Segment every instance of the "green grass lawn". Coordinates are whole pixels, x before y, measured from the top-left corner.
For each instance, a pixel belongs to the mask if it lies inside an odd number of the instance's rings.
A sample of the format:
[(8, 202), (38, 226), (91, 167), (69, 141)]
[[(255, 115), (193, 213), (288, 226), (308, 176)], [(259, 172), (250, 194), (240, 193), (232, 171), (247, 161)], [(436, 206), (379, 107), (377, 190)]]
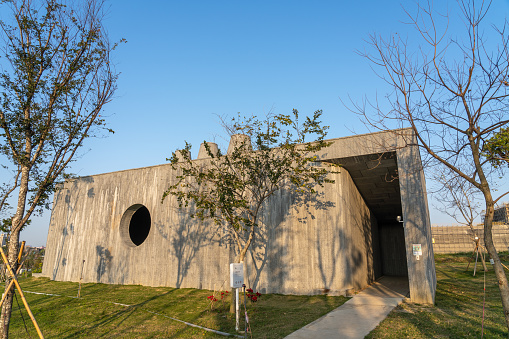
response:
[[(435, 306), (427, 306), (409, 303), (400, 304), (367, 338), (481, 338), (483, 315), (483, 306), (484, 272), (478, 263), (476, 277), (473, 276), (473, 264), (470, 264), (469, 270), (465, 272), (470, 254), (458, 254), (454, 255), (436, 255), (437, 289)], [(489, 270), (486, 274), (486, 298), (484, 306), (484, 338), (507, 338), (507, 331), (503, 314), (497, 280), (491, 266), (488, 261), (487, 266)], [(500, 257), (507, 266), (509, 258), (506, 252)]]
[[(45, 278), (26, 278), (21, 280), (23, 290), (63, 295), (60, 297), (40, 295), (26, 293), (27, 298), (34, 314), (46, 338), (218, 338), (223, 337), (168, 318), (172, 317), (205, 327), (233, 334), (235, 320), (229, 313), (229, 304), (218, 301), (212, 311), (207, 297), (213, 292), (205, 290), (95, 284), (84, 284), (81, 291), (82, 299), (68, 298), (77, 295), (78, 283), (51, 281)], [(480, 338), (483, 318), (483, 297), (484, 273), (480, 264), (477, 273), (473, 278), (473, 265), (465, 272), (470, 254), (436, 255), (437, 283), (436, 305), (430, 306), (408, 303), (400, 304), (367, 338)], [(253, 338), (281, 338), (341, 305), (348, 299), (341, 297), (317, 296), (286, 296), (274, 295), (263, 295), (257, 303), (248, 303), (248, 313), (250, 318)], [(484, 338), (507, 338), (507, 330), (505, 326), (498, 287), (490, 263), (486, 275), (486, 300), (484, 306)], [(19, 302), (30, 336), (26, 332), (18, 307), (15, 301), (10, 334), (12, 338), (38, 338), (18, 295)], [(509, 257), (506, 252), (502, 257), (503, 263), (509, 264)], [(133, 306), (126, 307), (112, 302)]]
[[(43, 333), (46, 338), (217, 338), (225, 337), (166, 318), (172, 317), (205, 327), (229, 333), (235, 333), (235, 318), (230, 315), (228, 301), (223, 304), (220, 300), (214, 303), (213, 311), (207, 298), (213, 291), (191, 289), (159, 288), (98, 284), (82, 284), (81, 299), (67, 297), (77, 295), (78, 283), (51, 281), (45, 278), (27, 278), (19, 281), (24, 291), (40, 292), (63, 295), (60, 297), (26, 293), (26, 297)], [(261, 296), (257, 303), (247, 302), (253, 338), (281, 338), (334, 309), (346, 301), (345, 297), (315, 296), (287, 296), (271, 294)], [(10, 333), (11, 338), (37, 338), (36, 332), (18, 296), (18, 300), (29, 332), (27, 335), (16, 301), (14, 302)], [(124, 307), (113, 302), (133, 306)]]

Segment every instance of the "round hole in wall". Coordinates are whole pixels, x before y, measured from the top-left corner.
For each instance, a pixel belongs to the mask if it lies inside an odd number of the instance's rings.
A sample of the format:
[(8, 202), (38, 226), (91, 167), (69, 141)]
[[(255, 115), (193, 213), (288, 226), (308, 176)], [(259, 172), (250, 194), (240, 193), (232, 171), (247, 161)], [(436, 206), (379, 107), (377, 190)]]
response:
[(151, 219), (150, 214), (147, 208), (140, 204), (135, 204), (128, 208), (123, 215), (120, 224), (120, 231), (121, 237), (126, 245), (133, 247), (139, 246), (145, 241), (149, 234), (151, 226)]

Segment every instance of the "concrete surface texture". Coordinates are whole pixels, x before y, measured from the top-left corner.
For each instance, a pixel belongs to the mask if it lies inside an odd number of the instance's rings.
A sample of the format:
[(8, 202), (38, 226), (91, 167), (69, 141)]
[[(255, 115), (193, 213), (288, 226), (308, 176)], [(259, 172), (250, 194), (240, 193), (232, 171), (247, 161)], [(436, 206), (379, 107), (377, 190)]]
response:
[(386, 316), (409, 295), (408, 280), (404, 278), (388, 277), (383, 277), (372, 285), (354, 296), (344, 304), (328, 314), (285, 337), (287, 339), (317, 339), (330, 338), (361, 339), (370, 333)]
[[(246, 259), (245, 271), (249, 287), (265, 293), (315, 294), (320, 293), (342, 294), (361, 289), (383, 275), (408, 276), (411, 301), (433, 304), (436, 285), (426, 191), (419, 152), (408, 129), (329, 140), (333, 144), (316, 155), (322, 161), (343, 164), (339, 173), (331, 174), (336, 183), (324, 186), (313, 199), (304, 203), (290, 190), (279, 190), (262, 209), (263, 226), (259, 230), (252, 248)], [(225, 237), (225, 229), (190, 217), (193, 206), (180, 210), (174, 198), (168, 198), (161, 204), (161, 196), (177, 175), (169, 164), (79, 178), (65, 183), (55, 195), (42, 274), (55, 280), (78, 281), (82, 273), (84, 282), (203, 288), (229, 288), (229, 264), (234, 258), (234, 251)], [(139, 231), (132, 233), (131, 223), (140, 224)], [(195, 160), (206, 166), (209, 160), (204, 158)], [(396, 221), (396, 216), (402, 216), (403, 223)], [(231, 142), (239, 143), (236, 137)]]

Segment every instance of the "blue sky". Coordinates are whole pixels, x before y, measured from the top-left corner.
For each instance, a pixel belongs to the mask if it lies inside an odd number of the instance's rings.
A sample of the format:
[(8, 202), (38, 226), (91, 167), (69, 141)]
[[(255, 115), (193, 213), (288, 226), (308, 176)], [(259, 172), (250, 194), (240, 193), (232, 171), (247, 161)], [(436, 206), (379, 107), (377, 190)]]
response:
[[(160, 164), (187, 140), (194, 146), (193, 157), (203, 139), (225, 144), (216, 115), (255, 114), (262, 115), (271, 110), (278, 113), (289, 113), (294, 107), (305, 115), (322, 108), (324, 124), (330, 125), (329, 137), (333, 138), (368, 132), (357, 116), (349, 111), (342, 102), (359, 101), (364, 97), (382, 99), (390, 89), (375, 75), (368, 61), (355, 52), (368, 47), (365, 41), (373, 32), (385, 36), (395, 32), (413, 37), (409, 26), (404, 24), (406, 15), (398, 1), (130, 1), (110, 1), (105, 25), (112, 40), (127, 39), (114, 54), (114, 63), (121, 74), (115, 99), (105, 108), (103, 113), (115, 134), (99, 139), (88, 140), (79, 159), (72, 165), (72, 172), (81, 176)], [(21, 235), (30, 245), (45, 245), (50, 212), (36, 219)], [(492, 14), (489, 19), (501, 24), (509, 11), (508, 1), (494, 1)], [(454, 1), (437, 1), (442, 9), (449, 8), (453, 31), (460, 27)], [(431, 209), (432, 223), (446, 223), (450, 220)], [(404, 4), (411, 13), (415, 12), (415, 2), (409, 1)]]

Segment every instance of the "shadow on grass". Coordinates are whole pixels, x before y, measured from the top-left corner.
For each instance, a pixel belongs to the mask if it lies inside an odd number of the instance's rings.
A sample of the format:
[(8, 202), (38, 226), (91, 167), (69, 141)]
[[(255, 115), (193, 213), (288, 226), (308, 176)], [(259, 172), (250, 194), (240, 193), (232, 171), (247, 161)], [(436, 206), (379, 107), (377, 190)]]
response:
[[(97, 337), (108, 337), (111, 335), (107, 330), (108, 326), (116, 323), (115, 327), (120, 328), (121, 327), (126, 331), (142, 326), (148, 319), (153, 317), (154, 315), (150, 313), (144, 313), (140, 312), (141, 308), (145, 305), (155, 300), (162, 298), (167, 295), (175, 291), (171, 290), (158, 295), (155, 295), (143, 301), (128, 307), (114, 304), (117, 301), (103, 300), (103, 302), (108, 302), (114, 307), (120, 307), (121, 309), (108, 315), (104, 315), (95, 321), (86, 326), (86, 329), (71, 330), (67, 336), (63, 336), (63, 338), (75, 338), (78, 336), (91, 331), (96, 333), (104, 327), (105, 333), (99, 336), (95, 335)], [(125, 321), (129, 320), (137, 311), (136, 320), (129, 325), (123, 326)], [(142, 313), (145, 316), (141, 316)]]
[[(192, 327), (168, 318), (174, 318), (218, 331), (234, 334), (235, 317), (229, 314), (229, 300), (216, 302), (215, 309), (211, 310), (207, 298), (213, 291), (190, 289), (179, 289), (99, 284), (83, 284), (82, 298), (78, 299), (74, 298), (27, 294), (31, 308), (46, 338), (176, 338), (221, 337), (216, 334)], [(248, 302), (247, 309), (251, 323), (254, 338), (280, 338), (316, 319), (340, 305), (348, 299), (339, 297), (315, 296), (289, 296), (264, 294), (257, 303)], [(25, 290), (63, 295), (77, 291), (77, 283), (61, 283), (48, 280), (28, 279), (21, 284)], [(18, 311), (16, 309), (11, 326), (11, 337), (26, 337), (24, 326)], [(33, 327), (28, 326), (31, 334), (36, 335)], [(116, 305), (110, 302), (116, 302), (133, 306)]]

